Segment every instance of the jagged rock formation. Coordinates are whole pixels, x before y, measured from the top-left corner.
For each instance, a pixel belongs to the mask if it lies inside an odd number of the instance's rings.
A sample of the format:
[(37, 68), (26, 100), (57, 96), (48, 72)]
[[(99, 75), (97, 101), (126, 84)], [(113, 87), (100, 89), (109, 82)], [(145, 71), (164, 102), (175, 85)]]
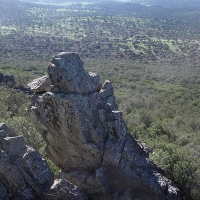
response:
[(52, 62), (48, 68), (48, 75), (36, 80), (29, 84), (32, 90), (37, 93), (32, 100), (32, 104), (29, 109), (31, 120), (46, 142), (46, 152), (48, 156), (62, 171), (57, 177), (68, 180), (75, 185), (86, 192), (91, 199), (104, 199), (109, 200), (113, 199), (128, 200), (176, 200), (180, 199), (179, 191), (170, 180), (160, 174), (158, 168), (151, 162), (147, 159), (148, 153), (127, 131), (122, 115), (122, 112), (118, 110), (115, 100), (113, 87), (111, 82), (107, 81), (101, 86), (99, 76), (94, 73), (87, 73), (83, 67), (83, 63), (76, 53), (67, 53), (63, 52), (53, 57)]
[(39, 200), (63, 199), (84, 200), (88, 199), (86, 195), (82, 192), (75, 186), (68, 181), (60, 179), (56, 179), (54, 182), (54, 175), (50, 169), (47, 163), (38, 152), (36, 152), (33, 148), (26, 146), (25, 138), (22, 136), (18, 136), (8, 128), (4, 123), (0, 123), (0, 200), (6, 200), (10, 199), (15, 200)]

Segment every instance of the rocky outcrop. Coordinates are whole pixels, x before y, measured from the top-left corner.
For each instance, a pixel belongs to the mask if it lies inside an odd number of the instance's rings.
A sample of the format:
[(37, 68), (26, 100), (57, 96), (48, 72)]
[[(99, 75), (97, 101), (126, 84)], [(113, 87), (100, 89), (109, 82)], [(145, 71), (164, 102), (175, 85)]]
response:
[(54, 180), (54, 175), (50, 169), (47, 163), (37, 151), (30, 147), (26, 146), (25, 138), (22, 136), (18, 136), (8, 128), (4, 123), (0, 123), (0, 200), (6, 200), (10, 199), (15, 200), (37, 200), (64, 199), (75, 200), (84, 199), (84, 200), (88, 199), (86, 195), (70, 182), (65, 180), (59, 179)]
[(148, 153), (143, 146), (134, 139), (127, 131), (121, 110), (119, 111), (115, 102), (114, 90), (111, 82), (107, 80), (103, 85), (101, 85), (99, 76), (94, 73), (87, 73), (83, 67), (83, 63), (76, 53), (69, 53), (63, 52), (53, 57), (52, 62), (48, 68), (48, 75), (34, 81), (28, 85), (37, 93), (32, 99), (32, 104), (29, 109), (29, 113), (32, 121), (36, 128), (41, 134), (46, 143), (46, 150), (47, 156), (63, 171), (56, 177), (70, 182), (86, 192), (90, 199), (104, 199), (109, 200), (113, 199), (128, 200), (176, 200), (180, 199), (179, 191), (170, 180), (160, 174), (158, 169), (152, 162), (147, 159)]

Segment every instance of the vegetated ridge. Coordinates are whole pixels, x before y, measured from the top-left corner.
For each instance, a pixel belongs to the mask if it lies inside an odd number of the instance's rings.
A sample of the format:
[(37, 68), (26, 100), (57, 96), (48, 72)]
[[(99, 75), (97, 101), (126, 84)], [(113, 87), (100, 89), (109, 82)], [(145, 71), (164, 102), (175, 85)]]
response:
[[(119, 109), (123, 111), (124, 118), (129, 132), (137, 139), (146, 143), (154, 150), (155, 154), (150, 154), (150, 158), (166, 171), (166, 175), (175, 182), (185, 199), (199, 199), (200, 177), (199, 167), (200, 137), (200, 101), (199, 34), (199, 7), (187, 5), (170, 7), (143, 6), (130, 3), (105, 3), (90, 5), (73, 5), (68, 7), (48, 6), (1, 0), (0, 67), (0, 71), (4, 74), (13, 74), (18, 85), (24, 86), (33, 79), (45, 75), (50, 56), (61, 51), (77, 51), (84, 62), (87, 71), (96, 71), (104, 80), (109, 79), (113, 83)], [(1, 87), (0, 92), (0, 118), (18, 133), (25, 135), (28, 143), (42, 153), (44, 144), (39, 135), (27, 117), (25, 110), (27, 103), (26, 94)]]

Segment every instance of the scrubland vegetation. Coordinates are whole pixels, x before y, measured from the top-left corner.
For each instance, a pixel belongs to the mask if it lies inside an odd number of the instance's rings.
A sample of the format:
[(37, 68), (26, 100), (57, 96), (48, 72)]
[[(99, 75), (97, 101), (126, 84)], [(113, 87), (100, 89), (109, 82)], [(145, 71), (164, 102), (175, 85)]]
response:
[[(96, 72), (101, 76), (102, 82), (107, 79), (113, 82), (117, 102), (124, 115), (128, 131), (137, 139), (149, 145), (155, 151), (149, 157), (158, 165), (165, 170), (166, 174), (180, 189), (184, 200), (200, 199), (200, 62), (200, 33), (200, 7), (157, 7), (128, 3), (107, 3), (83, 5), (79, 4), (63, 7), (57, 7), (0, 0), (1, 4), (0, 23), (0, 71), (9, 74), (13, 74), (16, 78), (17, 83), (25, 86), (29, 81), (46, 73), (47, 66), (51, 59), (52, 55), (61, 51), (77, 51), (84, 62), (86, 70)], [(0, 120), (6, 123), (18, 133), (25, 136), (29, 144), (43, 153), (43, 143), (39, 135), (29, 120), (26, 111), (28, 103), (28, 96), (24, 93), (1, 87), (0, 92)]]

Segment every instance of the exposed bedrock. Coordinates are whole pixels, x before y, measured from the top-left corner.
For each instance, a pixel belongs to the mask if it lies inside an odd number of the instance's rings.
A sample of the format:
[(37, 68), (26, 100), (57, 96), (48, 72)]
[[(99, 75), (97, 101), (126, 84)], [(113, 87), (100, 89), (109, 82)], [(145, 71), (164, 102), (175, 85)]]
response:
[(111, 82), (107, 80), (102, 86), (98, 75), (94, 73), (87, 73), (83, 67), (83, 63), (76, 53), (69, 53), (63, 52), (53, 57), (52, 62), (48, 68), (48, 75), (38, 79), (29, 84), (30, 88), (36, 93), (32, 99), (32, 103), (29, 109), (29, 113), (32, 121), (36, 128), (41, 134), (46, 143), (46, 150), (47, 156), (63, 171), (56, 177), (67, 180), (86, 192), (91, 199), (97, 199), (146, 200), (176, 200), (180, 199), (179, 189), (175, 187), (171, 181), (159, 173), (159, 169), (153, 163), (147, 159), (148, 153), (143, 146), (139, 143), (127, 132), (122, 113), (118, 108), (115, 102), (114, 90)]
[(4, 123), (0, 123), (0, 200), (52, 200), (50, 199), (57, 200), (65, 199), (72, 200), (86, 200), (89, 198), (74, 185), (68, 181), (63, 179), (54, 179), (54, 174), (50, 169), (45, 159), (36, 151), (32, 148), (26, 145), (25, 138), (22, 136), (18, 136), (12, 131)]

